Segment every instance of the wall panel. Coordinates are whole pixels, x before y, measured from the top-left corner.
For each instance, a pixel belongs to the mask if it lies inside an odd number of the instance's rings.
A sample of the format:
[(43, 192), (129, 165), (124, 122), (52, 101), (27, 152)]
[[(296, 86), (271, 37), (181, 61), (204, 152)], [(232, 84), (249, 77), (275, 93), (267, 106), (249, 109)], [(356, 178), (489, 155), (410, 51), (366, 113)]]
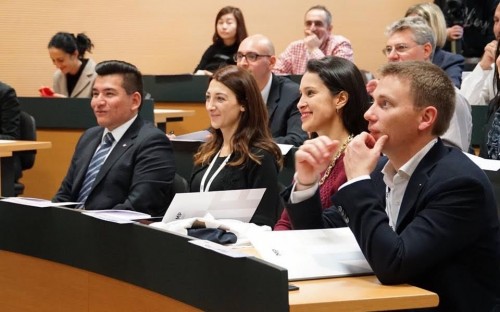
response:
[[(92, 57), (97, 61), (108, 59), (123, 59), (136, 64), (144, 73), (153, 74), (184, 73), (193, 71), (203, 52), (210, 43), (215, 15), (223, 5), (234, 5), (240, 7), (244, 14), (249, 32), (267, 34), (275, 44), (277, 53), (281, 52), (289, 42), (302, 37), (302, 21), (305, 10), (318, 2), (309, 0), (247, 0), (230, 2), (218, 0), (207, 1), (201, 0), (171, 1), (159, 0), (110, 0), (106, 1), (30, 0), (25, 1), (1, 0), (0, 6), (0, 79), (14, 86), (21, 96), (35, 96), (40, 85), (51, 85), (54, 68), (49, 58), (46, 47), (51, 36), (57, 31), (86, 32), (96, 45)], [(373, 71), (386, 61), (380, 51), (385, 42), (383, 31), (386, 25), (401, 16), (410, 4), (418, 3), (418, 0), (338, 0), (322, 2), (332, 11), (334, 18), (334, 32), (344, 35), (352, 41), (355, 51), (355, 62), (359, 67)]]

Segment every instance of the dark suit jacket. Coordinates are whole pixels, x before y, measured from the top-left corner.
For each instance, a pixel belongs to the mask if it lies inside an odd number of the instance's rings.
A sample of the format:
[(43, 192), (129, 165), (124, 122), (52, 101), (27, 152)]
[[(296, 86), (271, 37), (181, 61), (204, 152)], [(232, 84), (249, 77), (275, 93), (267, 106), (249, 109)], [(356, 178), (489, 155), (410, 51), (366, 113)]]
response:
[(500, 248), (499, 225), (492, 188), (485, 174), (457, 149), (444, 146), (440, 139), (419, 164), (411, 177), (403, 199), (395, 231), (390, 228), (385, 210), (385, 185), (380, 171), (387, 160), (381, 161), (369, 180), (358, 181), (341, 189), (331, 198), (335, 207), (328, 208), (322, 215), (318, 195), (303, 202), (286, 206), (295, 229), (345, 226), (346, 222), (352, 230), (364, 254), (380, 281), (385, 284), (409, 283), (436, 292), (439, 296), (440, 304), (436, 311), (493, 311), (493, 307), (500, 308)]
[[(211, 185), (210, 190), (215, 191), (260, 188), (265, 188), (266, 190), (250, 222), (260, 225), (266, 225), (273, 227), (282, 212), (283, 206), (279, 191), (278, 180), (278, 176), (279, 168), (273, 155), (269, 152), (254, 147), (251, 151), (262, 157), (260, 165), (250, 159), (245, 164), (238, 166), (225, 166), (216, 177)], [(207, 164), (202, 166), (195, 166), (191, 177), (190, 186), (191, 192), (199, 192), (202, 178), (206, 172), (209, 165)], [(212, 170), (212, 174), (219, 167), (215, 166)]]
[(436, 48), (432, 61), (432, 63), (438, 66), (445, 71), (452, 81), (454, 85), (458, 88), (460, 88), (462, 80), (462, 74), (464, 66), (464, 58), (461, 54), (456, 54), (443, 50), (439, 48)]
[[(14, 89), (5, 83), (0, 82), (0, 140), (20, 140), (20, 106)], [(18, 155), (14, 152), (13, 156), (14, 176), (16, 182), (22, 175), (21, 163)]]
[[(85, 210), (110, 209), (123, 209), (139, 211), (156, 216), (163, 215), (172, 199), (171, 188), (175, 173), (175, 168), (173, 152), (170, 142), (163, 132), (138, 117), (137, 118), (112, 150), (99, 172), (85, 204)], [(77, 144), (68, 172), (53, 200), (54, 202), (76, 201), (82, 185), (90, 160), (101, 141), (104, 129), (100, 127), (94, 127), (84, 132)]]
[(307, 134), (302, 130), (301, 125), (300, 113), (298, 112), (297, 104), (300, 98), (299, 87), (296, 83), (286, 77), (278, 76), (272, 74), (272, 82), (267, 102), (267, 105), (269, 117), (269, 126), (273, 137), (277, 143), (284, 144), (291, 144), (295, 146), (300, 146), (307, 138)]

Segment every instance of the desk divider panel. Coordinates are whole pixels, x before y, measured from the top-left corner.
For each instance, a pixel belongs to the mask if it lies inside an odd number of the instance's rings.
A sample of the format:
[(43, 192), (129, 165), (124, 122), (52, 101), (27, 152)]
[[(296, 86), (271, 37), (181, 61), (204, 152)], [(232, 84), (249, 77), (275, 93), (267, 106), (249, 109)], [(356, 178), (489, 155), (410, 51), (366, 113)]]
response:
[[(211, 77), (203, 75), (180, 74), (176, 75), (143, 75), (144, 93), (149, 93), (156, 102), (199, 103), (204, 103), (206, 91)], [(289, 75), (288, 78), (299, 84), (303, 75)]]
[[(97, 125), (96, 119), (91, 107), (89, 98), (53, 98), (31, 97), (19, 97), (21, 110), (25, 111), (35, 118), (37, 128), (47, 128), (86, 129)], [(143, 101), (139, 115), (146, 121), (154, 122), (154, 102), (150, 98)]]
[(288, 311), (288, 279), (286, 270), (272, 265), (253, 257), (241, 258), (231, 258), (189, 243), (188, 238), (158, 230), (142, 224), (117, 224), (82, 215), (79, 211), (63, 208), (38, 208), (4, 202), (0, 202), (0, 249), (36, 257), (68, 265), (127, 282), (159, 293), (207, 311)]
[(205, 96), (209, 83), (210, 77), (201, 75), (180, 74), (178, 75), (143, 75), (143, 83), (145, 92), (150, 94), (153, 99), (157, 102), (194, 102), (205, 103)]

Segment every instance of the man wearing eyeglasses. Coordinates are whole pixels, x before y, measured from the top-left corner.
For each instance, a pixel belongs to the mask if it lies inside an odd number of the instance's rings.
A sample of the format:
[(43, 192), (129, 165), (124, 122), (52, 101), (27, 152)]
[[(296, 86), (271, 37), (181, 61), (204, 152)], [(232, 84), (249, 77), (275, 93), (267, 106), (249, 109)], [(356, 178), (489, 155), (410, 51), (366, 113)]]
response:
[(269, 120), (269, 126), (273, 137), (276, 142), (282, 144), (290, 144), (296, 146), (300, 146), (308, 136), (302, 129), (300, 115), (297, 106), (300, 96), (298, 84), (287, 78), (272, 74), (272, 70), (276, 62), (276, 58), (273, 44), (268, 38), (262, 35), (253, 35), (243, 40), (240, 44), (238, 51), (234, 57), (238, 67), (246, 69), (252, 74), (256, 81), (268, 110)]
[[(411, 16), (399, 20), (390, 25), (386, 31), (387, 38), (388, 37), (386, 46), (382, 51), (387, 58), (388, 62), (417, 61), (422, 61), (431, 62), (435, 47), (435, 38), (432, 30), (427, 24), (423, 18), (416, 16)], [(455, 110), (448, 129), (441, 137), (446, 144), (457, 147), (466, 152), (469, 150), (472, 131), (472, 122), (471, 107), (465, 98), (459, 94), (459, 90), (455, 88), (456, 92), (456, 101)], [(370, 80), (367, 85), (367, 90), (371, 95), (378, 83), (378, 80)]]
[(304, 22), (304, 28), (305, 38), (292, 42), (280, 56), (273, 71), (274, 73), (284, 75), (300, 75), (304, 74), (308, 60), (313, 59), (320, 59), (326, 56), (336, 56), (345, 58), (353, 62), (353, 53), (351, 44), (349, 40), (343, 36), (331, 34), (333, 28), (332, 23), (332, 15), (325, 6), (317, 5), (312, 7), (306, 12)]

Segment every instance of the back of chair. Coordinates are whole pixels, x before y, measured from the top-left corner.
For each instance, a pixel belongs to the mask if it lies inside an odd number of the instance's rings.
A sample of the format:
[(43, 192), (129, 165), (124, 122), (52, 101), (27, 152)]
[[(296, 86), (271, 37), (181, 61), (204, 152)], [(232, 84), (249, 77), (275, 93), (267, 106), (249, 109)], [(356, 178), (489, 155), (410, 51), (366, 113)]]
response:
[(177, 173), (176, 172), (174, 179), (173, 186), (173, 190), (172, 190), (174, 195), (177, 193), (185, 193), (189, 192), (189, 186), (187, 180)]
[[(23, 140), (36, 141), (37, 136), (36, 133), (36, 125), (34, 117), (27, 113), (21, 110), (20, 115), (20, 139)], [(24, 151), (15, 153), (20, 160), (21, 168), (22, 170), (26, 170), (32, 168), (34, 164), (35, 160), (36, 150), (30, 151)]]

